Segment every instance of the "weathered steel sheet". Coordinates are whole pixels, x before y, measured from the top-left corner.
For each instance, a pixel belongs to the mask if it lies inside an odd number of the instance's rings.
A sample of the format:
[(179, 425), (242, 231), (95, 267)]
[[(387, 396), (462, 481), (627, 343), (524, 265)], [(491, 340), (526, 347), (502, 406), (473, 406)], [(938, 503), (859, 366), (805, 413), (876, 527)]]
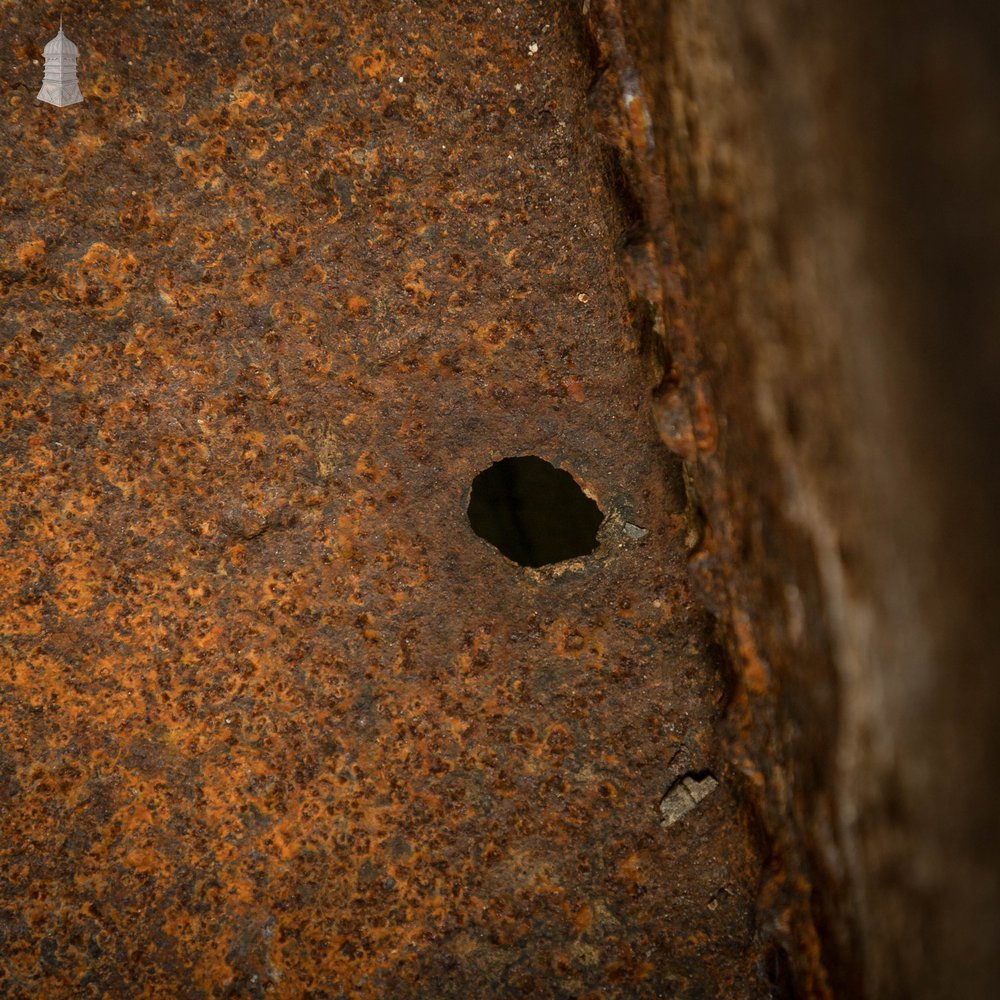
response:
[[(2, 400), (0, 726), (0, 992), (9, 997), (759, 996), (755, 903), (763, 850), (715, 731), (730, 692), (710, 618), (690, 591), (685, 562), (693, 528), (678, 461), (659, 444), (649, 394), (661, 377), (626, 282), (629, 217), (594, 123), (593, 62), (577, 13), (555, 3), (115, 3), (64, 5), (66, 29), (78, 44), (84, 103), (63, 110), (36, 102), (41, 45), (54, 29), (55, 7), (8, 1), (0, 27), (0, 396)], [(511, 563), (471, 531), (465, 514), (473, 476), (501, 457), (532, 454), (571, 472), (607, 515), (596, 554), (536, 571)], [(660, 800), (683, 775), (711, 772), (719, 787), (667, 827)]]

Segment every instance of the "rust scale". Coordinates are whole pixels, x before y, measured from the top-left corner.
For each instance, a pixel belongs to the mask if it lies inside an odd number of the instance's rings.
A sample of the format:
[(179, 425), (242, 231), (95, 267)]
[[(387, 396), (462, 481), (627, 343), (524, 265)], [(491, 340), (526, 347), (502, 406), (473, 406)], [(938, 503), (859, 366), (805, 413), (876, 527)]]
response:
[[(747, 780), (743, 789), (769, 842), (770, 861), (756, 915), (772, 959), (779, 952), (802, 996), (831, 997), (814, 904), (816, 892), (800, 830), (793, 791), (783, 776), (785, 752), (781, 734), (779, 699), (750, 608), (758, 602), (757, 581), (746, 579), (738, 541), (745, 530), (747, 485), (732, 484), (724, 453), (719, 452), (719, 422), (711, 384), (719, 369), (704, 358), (698, 335), (699, 315), (710, 303), (698, 298), (712, 290), (691, 289), (691, 275), (684, 262), (685, 252), (695, 252), (691, 242), (682, 239), (672, 205), (669, 153), (656, 143), (647, 85), (661, 84), (668, 73), (639, 41), (641, 30), (665, 31), (663, 14), (629, 0), (601, 0), (591, 9), (590, 24), (606, 77), (618, 89), (620, 114), (608, 116), (621, 132), (609, 141), (619, 153), (629, 197), (642, 205), (642, 224), (650, 235), (663, 293), (648, 297), (649, 304), (660, 311), (664, 347), (670, 363), (670, 378), (653, 396), (653, 418), (663, 444), (684, 461), (689, 485), (689, 505), (695, 505), (701, 533), (687, 563), (700, 602), (712, 611), (724, 632), (734, 686), (725, 719), (725, 754)], [(673, 126), (665, 100), (658, 109), (664, 131)]]
[[(37, 4), (8, 3), (1, 28), (0, 393), (3, 445), (0, 491), (0, 746), (1, 994), (12, 997), (760, 996), (765, 959), (757, 899), (763, 861), (756, 808), (720, 728), (749, 726), (760, 691), (734, 696), (711, 616), (693, 591), (686, 564), (691, 525), (680, 461), (660, 445), (650, 389), (663, 374), (641, 346), (620, 249), (629, 226), (587, 98), (594, 75), (583, 22), (561, 3), (408, 5), (406, 17), (386, 17), (383, 5), (259, 1), (232, 15), (213, 5), (70, 4), (86, 100), (54, 117), (28, 100)], [(533, 572), (511, 563), (471, 531), (464, 512), (473, 476), (506, 455), (537, 455), (574, 474), (607, 516), (595, 555)], [(678, 267), (662, 267), (672, 356), (688, 406), (697, 464), (716, 452), (710, 396), (694, 379), (693, 329)], [(716, 776), (714, 793), (668, 829), (660, 825), (662, 796), (687, 772)], [(640, 104), (628, 119), (645, 164), (654, 154)], [(723, 561), (726, 529), (709, 490), (703, 496)], [(665, 245), (666, 205), (649, 209), (658, 254)]]

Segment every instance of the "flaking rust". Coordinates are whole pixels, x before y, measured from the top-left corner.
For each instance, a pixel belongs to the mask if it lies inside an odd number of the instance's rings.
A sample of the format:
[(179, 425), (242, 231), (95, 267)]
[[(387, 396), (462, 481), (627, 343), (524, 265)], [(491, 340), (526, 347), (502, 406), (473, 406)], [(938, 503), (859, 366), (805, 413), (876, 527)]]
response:
[(660, 810), (662, 817), (662, 825), (671, 826), (692, 811), (718, 787), (718, 781), (712, 774), (687, 774), (673, 783), (661, 801)]
[[(705, 234), (718, 220), (712, 199), (693, 192), (686, 176), (698, 158), (698, 112), (678, 116), (675, 101), (692, 82), (683, 78), (683, 58), (672, 50), (672, 14), (682, 21), (690, 12), (628, 0), (594, 0), (587, 18), (600, 75), (591, 92), (599, 134), (607, 145), (623, 205), (629, 209), (632, 233), (642, 237), (624, 242), (624, 271), (629, 280), (635, 315), (651, 310), (660, 362), (664, 377), (653, 386), (651, 414), (662, 444), (684, 463), (689, 582), (696, 600), (716, 618), (730, 682), (720, 752), (734, 768), (741, 796), (768, 842), (771, 861), (764, 874), (755, 917), (770, 977), (768, 990), (811, 997), (831, 997), (831, 981), (858, 984), (859, 961), (847, 942), (854, 929), (844, 909), (847, 889), (827, 827), (817, 848), (801, 830), (802, 800), (819, 791), (812, 787), (817, 748), (810, 747), (800, 786), (788, 780), (788, 770), (803, 763), (792, 759), (783, 729), (798, 732), (800, 721), (785, 714), (793, 685), (781, 687), (769, 657), (776, 657), (787, 672), (802, 670), (782, 624), (775, 629), (762, 578), (786, 571), (780, 561), (749, 550), (762, 529), (765, 488), (749, 480), (777, 475), (765, 450), (742, 455), (743, 465), (723, 448), (724, 435), (731, 447), (734, 435), (720, 410), (713, 386), (725, 386), (729, 410), (753, 414), (756, 401), (732, 401), (751, 384), (742, 370), (724, 361), (728, 328), (715, 311), (726, 297), (716, 291), (733, 280), (736, 256), (702, 259), (706, 244), (719, 249)], [(791, 538), (796, 532), (771, 508), (772, 528)], [(709, 357), (698, 333), (713, 327), (715, 357)], [(651, 267), (636, 268), (635, 244), (644, 248), (637, 260), (651, 259)], [(806, 561), (805, 574), (816, 572)]]
[[(620, 253), (632, 226), (586, 99), (594, 74), (576, 11), (557, 3), (412, 5), (397, 19), (373, 2), (296, 5), (260, 0), (233, 17), (221, 5), (138, 6), (113, 1), (74, 10), (73, 33), (88, 56), (88, 99), (71, 115), (35, 103), (28, 2), (8, 3), (0, 30), (3, 74), (0, 416), (2, 422), (0, 714), (0, 905), (5, 913), (0, 992), (10, 997), (160, 997), (759, 996), (763, 962), (753, 923), (762, 863), (757, 836), (717, 734), (732, 692), (708, 613), (692, 593), (685, 563), (690, 525), (680, 464), (659, 442)], [(508, 455), (535, 455), (574, 472), (618, 531), (570, 572), (532, 572), (504, 559), (472, 533), (464, 509), (474, 475)], [(676, 756), (720, 780), (709, 804), (664, 829), (659, 808)]]

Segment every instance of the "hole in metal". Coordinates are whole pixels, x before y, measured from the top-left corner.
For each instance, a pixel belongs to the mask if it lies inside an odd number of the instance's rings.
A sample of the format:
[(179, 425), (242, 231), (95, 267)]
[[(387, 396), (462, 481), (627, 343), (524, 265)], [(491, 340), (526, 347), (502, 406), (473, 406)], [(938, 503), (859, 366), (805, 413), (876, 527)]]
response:
[(510, 559), (524, 566), (538, 567), (586, 555), (594, 551), (597, 545), (597, 532), (605, 516), (597, 504), (585, 494), (572, 475), (535, 456), (504, 458), (478, 474), (473, 481), (468, 513), (471, 525), (476, 534), (488, 541)]

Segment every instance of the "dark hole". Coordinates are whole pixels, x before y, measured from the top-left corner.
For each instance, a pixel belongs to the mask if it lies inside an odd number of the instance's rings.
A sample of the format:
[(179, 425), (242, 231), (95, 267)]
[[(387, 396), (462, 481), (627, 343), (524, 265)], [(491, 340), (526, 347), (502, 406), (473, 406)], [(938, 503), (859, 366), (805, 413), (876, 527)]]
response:
[(597, 547), (597, 531), (605, 517), (596, 503), (587, 496), (570, 474), (535, 456), (504, 458), (477, 475), (473, 482), (468, 514), (473, 530), (500, 550), (505, 556), (522, 565), (537, 567), (589, 554)]

